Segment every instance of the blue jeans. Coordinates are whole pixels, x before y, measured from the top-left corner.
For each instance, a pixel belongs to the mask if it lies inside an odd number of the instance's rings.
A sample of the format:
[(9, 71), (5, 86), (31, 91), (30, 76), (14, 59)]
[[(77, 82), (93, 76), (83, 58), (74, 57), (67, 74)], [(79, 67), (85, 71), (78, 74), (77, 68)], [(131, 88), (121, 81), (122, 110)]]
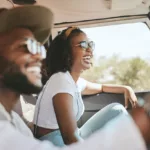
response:
[[(82, 139), (81, 138), (85, 139), (91, 135), (91, 134), (100, 129), (108, 122), (115, 118), (117, 116), (123, 113), (123, 114), (128, 115), (128, 113), (124, 107), (124, 106), (118, 103), (113, 103), (108, 105), (99, 111), (94, 115), (80, 128), (78, 133), (76, 135), (78, 139)], [(40, 140), (46, 140), (50, 141), (55, 145), (61, 147), (65, 146), (63, 139), (61, 135), (60, 130), (59, 130), (52, 132), (40, 138)]]

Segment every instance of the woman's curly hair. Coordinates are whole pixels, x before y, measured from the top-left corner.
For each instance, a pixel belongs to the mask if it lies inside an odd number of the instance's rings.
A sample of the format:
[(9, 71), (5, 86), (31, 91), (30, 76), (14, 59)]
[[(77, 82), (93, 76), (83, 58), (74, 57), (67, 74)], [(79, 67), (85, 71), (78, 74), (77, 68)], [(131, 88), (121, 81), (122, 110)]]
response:
[[(45, 74), (47, 74), (47, 79), (46, 78), (44, 82), (46, 82), (46, 80), (55, 73), (59, 72), (63, 72), (70, 71), (72, 66), (72, 54), (70, 42), (73, 37), (79, 35), (80, 33), (84, 33), (83, 31), (76, 27), (69, 27), (61, 32), (61, 33), (57, 35), (51, 43), (47, 51), (47, 56), (45, 62)], [(71, 31), (68, 33), (69, 29)]]

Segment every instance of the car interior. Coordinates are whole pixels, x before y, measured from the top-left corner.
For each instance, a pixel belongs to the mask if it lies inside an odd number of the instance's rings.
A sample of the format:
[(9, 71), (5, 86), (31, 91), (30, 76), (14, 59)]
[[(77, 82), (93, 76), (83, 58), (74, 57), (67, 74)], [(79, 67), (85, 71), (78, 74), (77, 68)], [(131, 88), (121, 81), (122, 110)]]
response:
[[(77, 26), (84, 30), (85, 29), (87, 30), (93, 28), (100, 28), (114, 26), (130, 24), (143, 24), (147, 29), (149, 35), (150, 23), (150, 0), (91, 0), (62, 0), (64, 1), (58, 0), (9, 0), (0, 0), (2, 7), (8, 7), (6, 8), (15, 7), (31, 4), (36, 5), (40, 5), (48, 7), (53, 11), (55, 18), (51, 36), (48, 41), (47, 46), (51, 43), (52, 39), (63, 29), (70, 26)], [(95, 113), (101, 109), (105, 106), (113, 102), (118, 102), (124, 105), (124, 98), (123, 94), (103, 93), (99, 94), (86, 96), (83, 96), (85, 106), (85, 110), (84, 114), (81, 118), (78, 123), (79, 127), (83, 124)], [(26, 116), (27, 120), (32, 121), (34, 112), (34, 107), (36, 103), (36, 95), (23, 95), (20, 99), (19, 103), (16, 106), (15, 110), (20, 114)], [(135, 84), (133, 85), (138, 99), (143, 98), (141, 99), (147, 100), (150, 96), (150, 83), (148, 86), (148, 82), (146, 78), (144, 83), (144, 88), (139, 87)], [(109, 31), (105, 34), (98, 34), (97, 37), (100, 36), (102, 40), (104, 35), (105, 36), (109, 37)], [(108, 44), (111, 43), (110, 38), (105, 39), (107, 45)], [(130, 111), (131, 109), (131, 104), (127, 110)], [(106, 51), (101, 49), (97, 49), (97, 51)], [(115, 49), (112, 48), (112, 52), (115, 52)], [(150, 75), (149, 71), (147, 69), (147, 74)], [(116, 80), (111, 83), (118, 83)], [(143, 37), (139, 35), (134, 36), (140, 36), (142, 40)], [(90, 80), (94, 81), (98, 79), (92, 79)], [(131, 50), (136, 51), (136, 48)], [(88, 77), (89, 80), (92, 75)], [(141, 82), (140, 78), (137, 79)], [(122, 47), (125, 45), (121, 45)], [(107, 83), (106, 81), (103, 83)], [(143, 47), (144, 50), (144, 44)], [(150, 64), (150, 58), (149, 61)], [(127, 82), (122, 82), (125, 83)]]

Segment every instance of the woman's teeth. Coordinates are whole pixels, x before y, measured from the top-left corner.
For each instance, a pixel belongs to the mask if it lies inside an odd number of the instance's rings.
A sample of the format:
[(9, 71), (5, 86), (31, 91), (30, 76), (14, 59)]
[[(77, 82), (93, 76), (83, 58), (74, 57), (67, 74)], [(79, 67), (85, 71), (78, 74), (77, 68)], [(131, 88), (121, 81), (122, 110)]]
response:
[(91, 56), (86, 56), (84, 57), (83, 58), (84, 62), (90, 64), (92, 64), (91, 60)]

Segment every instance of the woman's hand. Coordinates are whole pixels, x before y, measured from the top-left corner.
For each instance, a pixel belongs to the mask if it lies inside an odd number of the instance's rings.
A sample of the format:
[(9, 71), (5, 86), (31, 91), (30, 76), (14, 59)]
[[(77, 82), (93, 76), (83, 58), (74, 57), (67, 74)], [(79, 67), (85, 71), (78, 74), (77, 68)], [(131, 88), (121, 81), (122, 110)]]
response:
[(135, 108), (137, 105), (137, 99), (135, 94), (133, 90), (130, 86), (119, 85), (113, 84), (100, 84), (94, 83), (87, 81), (86, 80), (87, 85), (86, 83), (86, 87), (82, 93), (84, 95), (88, 95), (95, 94), (103, 92), (110, 93), (119, 93), (124, 94), (125, 100), (125, 108), (128, 108), (129, 101), (130, 101), (133, 108)]
[(136, 108), (137, 104), (137, 98), (132, 88), (128, 86), (126, 86), (125, 89), (124, 93), (125, 103), (125, 108), (127, 109), (129, 104), (129, 100), (133, 108)]

